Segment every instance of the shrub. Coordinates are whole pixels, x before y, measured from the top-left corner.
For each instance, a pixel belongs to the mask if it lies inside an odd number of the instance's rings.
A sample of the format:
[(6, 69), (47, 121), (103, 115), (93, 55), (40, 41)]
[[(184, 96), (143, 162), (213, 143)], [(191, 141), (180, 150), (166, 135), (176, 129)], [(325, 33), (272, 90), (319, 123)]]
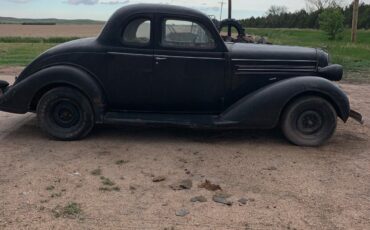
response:
[(319, 16), (319, 19), (320, 29), (326, 32), (330, 40), (334, 40), (338, 38), (338, 34), (339, 36), (344, 30), (344, 15), (341, 9), (339, 8), (327, 8), (329, 9), (325, 9)]

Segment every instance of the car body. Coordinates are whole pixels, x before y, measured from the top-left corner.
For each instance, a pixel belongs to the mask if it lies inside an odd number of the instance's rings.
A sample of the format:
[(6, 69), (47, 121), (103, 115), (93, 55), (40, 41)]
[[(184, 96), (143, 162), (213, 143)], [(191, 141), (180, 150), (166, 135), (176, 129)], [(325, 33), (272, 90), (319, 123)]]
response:
[[(85, 136), (92, 127), (77, 131), (63, 123), (68, 123), (68, 118), (79, 113), (78, 118), (84, 120), (86, 113), (79, 106), (80, 100), (71, 98), (72, 106), (65, 102), (54, 105), (47, 111), (45, 103), (69, 96), (62, 93), (69, 89), (76, 93), (74, 97), (84, 97), (84, 102), (91, 114), (87, 115), (91, 127), (94, 123), (153, 124), (181, 125), (193, 127), (218, 128), (239, 128), (270, 129), (280, 125), (285, 110), (295, 101), (304, 97), (314, 97), (324, 99), (334, 110), (336, 115), (346, 122), (350, 115), (350, 106), (348, 98), (340, 88), (331, 82), (341, 80), (343, 73), (342, 66), (329, 64), (329, 54), (319, 49), (273, 45), (228, 43), (224, 42), (210, 19), (199, 11), (177, 6), (146, 4), (137, 4), (121, 8), (111, 17), (98, 37), (82, 39), (59, 45), (43, 53), (20, 74), (13, 85), (9, 87), (6, 82), (0, 82), (0, 87), (3, 94), (0, 99), (0, 110), (16, 113), (37, 112), (41, 124), (50, 116), (49, 125), (41, 125), (44, 130), (54, 137), (65, 140), (79, 139)], [(328, 137), (314, 143), (300, 143), (292, 140), (295, 144), (308, 145), (322, 144)], [(64, 129), (58, 134), (61, 124)], [(75, 122), (68, 125), (74, 126)]]

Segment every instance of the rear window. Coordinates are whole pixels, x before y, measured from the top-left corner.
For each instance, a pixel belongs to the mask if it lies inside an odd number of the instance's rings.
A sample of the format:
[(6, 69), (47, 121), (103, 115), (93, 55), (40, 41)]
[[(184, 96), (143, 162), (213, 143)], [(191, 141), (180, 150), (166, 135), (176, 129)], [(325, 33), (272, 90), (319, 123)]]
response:
[(149, 19), (145, 18), (139, 18), (141, 19), (136, 19), (130, 22), (126, 27), (123, 33), (122, 39), (123, 43), (129, 45), (133, 45), (144, 46), (149, 44), (151, 40), (151, 22)]

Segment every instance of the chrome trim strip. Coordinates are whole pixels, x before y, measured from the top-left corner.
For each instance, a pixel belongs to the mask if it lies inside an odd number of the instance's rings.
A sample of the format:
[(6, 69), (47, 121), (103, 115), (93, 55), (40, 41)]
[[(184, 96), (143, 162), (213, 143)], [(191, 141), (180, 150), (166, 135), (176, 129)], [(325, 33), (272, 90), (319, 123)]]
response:
[(236, 65), (236, 67), (241, 69), (258, 68), (264, 68), (269, 69), (280, 68), (284, 69), (285, 68), (304, 69), (312, 69), (317, 67), (314, 65)]
[(160, 55), (140, 54), (130, 53), (112, 52), (108, 52), (108, 54), (116, 55), (120, 55), (137, 56), (155, 57), (166, 58), (175, 58), (190, 59), (207, 60), (225, 60), (225, 58), (218, 58), (206, 57), (202, 57), (184, 56), (178, 56), (164, 55)]
[(201, 57), (185, 56), (179, 56), (163, 55), (155, 55), (156, 57), (171, 58), (175, 58), (190, 59), (208, 60), (225, 60), (225, 58), (219, 58), (205, 57)]
[(242, 61), (259, 62), (304, 62), (315, 63), (318, 61), (314, 60), (292, 60), (276, 59), (232, 59), (232, 61)]
[[(239, 75), (258, 75), (269, 74), (273, 75), (290, 74), (296, 74), (300, 76), (304, 74), (310, 73), (315, 74), (317, 73), (313, 71), (302, 72), (298, 71), (294, 71), (288, 72), (290, 71), (280, 72), (257, 72), (249, 71), (247, 72), (237, 72), (233, 75), (241, 76)], [(315, 76), (317, 75), (312, 75)]]
[(108, 52), (108, 54), (116, 55), (120, 55), (135, 56), (141, 56), (150, 57), (154, 57), (154, 55), (150, 54), (141, 54), (129, 53), (113, 52)]
[(251, 72), (255, 71), (262, 72), (274, 71), (281, 72), (279, 71), (294, 72), (311, 72), (316, 70), (314, 69), (287, 69), (283, 68), (281, 69), (239, 69), (235, 71), (238, 72)]

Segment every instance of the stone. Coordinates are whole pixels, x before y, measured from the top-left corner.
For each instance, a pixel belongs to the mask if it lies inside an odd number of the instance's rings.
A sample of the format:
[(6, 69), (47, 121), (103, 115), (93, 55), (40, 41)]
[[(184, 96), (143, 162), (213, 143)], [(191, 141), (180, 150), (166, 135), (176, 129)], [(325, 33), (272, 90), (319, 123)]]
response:
[(191, 198), (191, 200), (189, 201), (194, 202), (199, 202), (204, 203), (202, 202), (207, 202), (207, 199), (203, 196), (198, 196)]
[(182, 190), (191, 189), (192, 187), (192, 181), (190, 180), (184, 180), (177, 182), (169, 186), (174, 190)]
[(238, 202), (242, 205), (246, 205), (248, 200), (249, 199), (243, 198), (239, 199)]
[(187, 210), (185, 209), (181, 209), (175, 212), (176, 216), (183, 217), (191, 213)]
[(217, 193), (213, 196), (213, 200), (214, 202), (230, 206), (234, 203), (233, 202), (228, 200), (228, 199), (232, 196), (226, 193), (220, 192), (218, 193)]
[(155, 177), (151, 180), (156, 183), (158, 182), (161, 182), (166, 180), (166, 177), (164, 176), (159, 176)]

